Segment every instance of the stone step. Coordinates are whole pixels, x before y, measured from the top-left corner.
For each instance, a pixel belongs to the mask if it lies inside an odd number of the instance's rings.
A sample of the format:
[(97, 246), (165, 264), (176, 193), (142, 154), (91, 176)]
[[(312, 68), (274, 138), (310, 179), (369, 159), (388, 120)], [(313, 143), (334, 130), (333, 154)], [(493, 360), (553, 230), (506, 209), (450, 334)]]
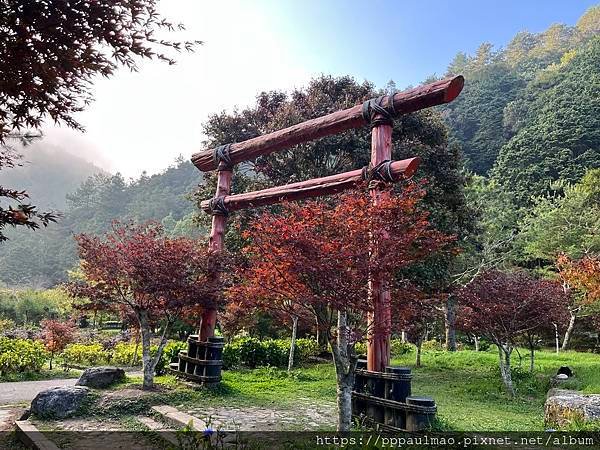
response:
[(159, 432), (160, 437), (166, 440), (170, 443), (176, 446), (179, 446), (179, 442), (175, 434), (174, 430), (166, 428), (164, 425), (156, 421), (149, 417), (144, 416), (140, 416), (135, 418), (145, 426), (152, 431)]
[(202, 432), (206, 429), (207, 425), (205, 421), (185, 413), (181, 412), (175, 408), (167, 405), (152, 406), (152, 410), (161, 415), (167, 422), (172, 424), (177, 427), (185, 427), (189, 425), (193, 430)]
[(16, 434), (20, 441), (26, 445), (29, 448), (36, 450), (60, 450), (58, 446), (51, 441), (38, 430), (35, 425), (27, 420), (15, 422), (16, 428)]

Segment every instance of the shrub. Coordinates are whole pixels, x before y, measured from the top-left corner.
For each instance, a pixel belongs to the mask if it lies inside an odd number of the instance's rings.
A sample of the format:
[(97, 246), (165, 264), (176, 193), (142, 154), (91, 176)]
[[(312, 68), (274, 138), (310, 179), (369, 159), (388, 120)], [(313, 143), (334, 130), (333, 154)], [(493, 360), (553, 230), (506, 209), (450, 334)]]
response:
[(392, 339), (390, 345), (390, 351), (392, 357), (398, 357), (411, 352), (415, 349), (414, 345), (407, 342), (403, 342), (399, 339)]
[[(229, 368), (237, 366), (245, 366), (253, 368), (264, 366), (286, 366), (288, 363), (291, 341), (286, 339), (270, 339), (262, 341), (258, 339), (250, 337), (243, 337), (225, 345), (223, 353), (223, 362), (224, 368)], [(320, 350), (317, 342), (311, 339), (297, 339), (294, 359), (295, 363), (305, 362), (309, 357), (318, 355)]]
[(309, 358), (318, 356), (322, 350), (316, 340), (310, 339), (301, 338), (296, 340), (295, 362), (301, 363), (307, 361)]
[(441, 342), (437, 341), (436, 339), (432, 339), (423, 342), (421, 347), (423, 351), (424, 351), (430, 350), (439, 351), (443, 350), (443, 346)]
[(141, 360), (141, 343), (137, 347), (137, 352), (136, 361), (133, 361), (134, 357), (136, 353), (136, 344), (133, 342), (118, 342), (112, 350), (112, 363), (116, 365), (124, 366), (128, 366), (135, 365), (135, 362)]
[(42, 367), (48, 355), (42, 343), (38, 341), (34, 341), (22, 339), (12, 339), (4, 337), (0, 337), (0, 374), (4, 375), (11, 373), (39, 371)]
[(355, 345), (355, 353), (358, 355), (366, 355), (367, 351), (367, 343), (363, 342), (357, 342)]
[(156, 365), (155, 370), (155, 375), (161, 375), (165, 373), (168, 366), (171, 361), (178, 355), (180, 351), (187, 349), (187, 343), (180, 341), (169, 341), (166, 345), (160, 358)]
[(67, 346), (60, 356), (62, 359), (66, 369), (75, 365), (88, 366), (92, 366), (110, 362), (112, 354), (104, 350), (102, 344), (98, 343), (86, 344), (74, 343)]
[(16, 325), (14, 321), (10, 319), (0, 318), (0, 333), (2, 333), (6, 331), (14, 329)]
[[(403, 342), (399, 339), (392, 339), (390, 342), (390, 349), (391, 357), (394, 358), (412, 352), (415, 346), (407, 342)], [(357, 355), (363, 355), (363, 356), (367, 354), (367, 342), (358, 342), (355, 346), (355, 351)]]

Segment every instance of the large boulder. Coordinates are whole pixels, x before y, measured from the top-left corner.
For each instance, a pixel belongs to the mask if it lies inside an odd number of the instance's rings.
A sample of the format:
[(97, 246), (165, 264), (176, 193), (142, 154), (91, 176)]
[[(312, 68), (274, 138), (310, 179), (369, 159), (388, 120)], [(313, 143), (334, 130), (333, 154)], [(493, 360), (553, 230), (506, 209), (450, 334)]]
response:
[(562, 389), (551, 389), (548, 393), (545, 405), (544, 420), (546, 425), (562, 427), (566, 426), (574, 420), (585, 422), (600, 420), (600, 394), (583, 394), (577, 391)]
[(71, 416), (77, 412), (90, 392), (89, 388), (81, 386), (66, 386), (62, 387), (56, 387), (45, 390), (37, 394), (31, 404), (31, 412), (40, 417), (57, 418), (61, 419)]
[(123, 369), (115, 367), (96, 367), (86, 369), (80, 377), (76, 384), (79, 386), (87, 386), (93, 388), (105, 388), (116, 382), (123, 381), (125, 378), (125, 373)]

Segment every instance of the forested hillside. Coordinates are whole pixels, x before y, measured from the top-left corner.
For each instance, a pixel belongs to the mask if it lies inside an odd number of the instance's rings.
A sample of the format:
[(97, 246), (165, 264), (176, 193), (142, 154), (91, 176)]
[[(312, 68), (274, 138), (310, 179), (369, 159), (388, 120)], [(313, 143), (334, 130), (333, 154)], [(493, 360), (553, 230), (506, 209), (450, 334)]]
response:
[[(557, 24), (538, 34), (521, 31), (503, 48), (495, 49), (489, 44), (483, 43), (474, 55), (459, 53), (448, 65), (448, 74), (464, 74), (466, 85), (458, 99), (440, 109), (447, 125), (451, 151), (463, 150), (469, 207), (477, 211), (479, 223), (472, 239), (473, 254), (465, 253), (465, 273), (469, 274), (469, 257), (497, 262), (506, 259), (525, 266), (554, 259), (555, 253), (540, 250), (549, 237), (534, 231), (549, 229), (537, 222), (557, 216), (562, 204), (568, 203), (574, 215), (581, 215), (583, 201), (591, 215), (582, 230), (597, 241), (594, 195), (579, 192), (593, 192), (592, 182), (597, 175), (589, 175), (582, 189), (568, 187), (578, 183), (589, 170), (600, 166), (600, 8), (594, 6), (573, 26)], [(73, 239), (74, 233), (105, 233), (113, 220), (161, 221), (169, 233), (196, 236), (204, 232), (192, 222), (196, 207), (188, 198), (202, 178), (200, 173), (183, 157), (162, 173), (127, 182), (121, 175), (109, 175), (77, 158), (57, 158), (47, 149), (27, 158), (33, 163), (24, 167), (1, 172), (2, 180), (29, 190), (39, 206), (60, 208), (65, 212), (58, 223), (40, 231), (8, 230), (9, 241), (0, 245), (0, 282), (12, 286), (48, 287), (65, 280), (66, 272), (77, 264)], [(270, 109), (283, 101), (285, 94), (263, 94), (258, 97), (257, 110), (231, 118), (216, 116), (205, 124), (206, 135), (216, 143), (245, 139), (248, 133), (260, 133), (320, 114), (310, 109), (311, 101), (297, 112), (274, 115)], [(310, 164), (302, 166), (303, 153), (299, 151), (295, 159), (287, 157), (279, 164), (276, 155), (269, 161), (273, 183), (286, 182), (287, 164), (291, 162), (298, 167), (326, 167)], [(296, 93), (296, 103), (302, 103), (303, 96), (321, 98), (333, 82), (325, 77), (310, 84), (305, 94)], [(437, 163), (439, 156), (428, 158), (422, 173), (433, 174), (432, 190), (442, 178), (436, 171), (448, 169)], [(332, 140), (322, 141), (318, 146), (325, 156), (350, 146), (341, 136), (342, 145)], [(361, 98), (368, 87), (355, 85), (353, 80), (338, 79), (333, 85), (351, 90), (356, 98)], [(358, 157), (342, 155), (336, 160), (341, 166), (329, 168), (334, 172), (365, 163)], [(403, 133), (410, 138), (412, 120), (403, 120)], [(241, 123), (249, 122), (256, 125), (254, 132)], [(553, 238), (557, 239), (561, 225), (557, 222)], [(304, 179), (321, 174), (302, 172)], [(361, 148), (369, 143), (365, 139), (354, 147)], [(416, 151), (410, 142), (405, 145), (407, 151)], [(449, 190), (445, 189), (441, 198), (448, 200)], [(310, 147), (311, 159), (318, 153)], [(333, 150), (326, 143), (335, 142)]]
[[(180, 159), (163, 172), (152, 176), (145, 175), (134, 181), (126, 181), (120, 174), (112, 175), (100, 173), (88, 178), (74, 191), (66, 195), (64, 212), (59, 222), (39, 231), (21, 230), (7, 230), (9, 240), (0, 246), (0, 280), (10, 286), (26, 285), (39, 288), (51, 286), (66, 279), (67, 271), (75, 267), (77, 263), (73, 235), (83, 232), (97, 234), (107, 231), (114, 220), (124, 221), (133, 220), (140, 221), (155, 220), (161, 222), (170, 234), (194, 235), (200, 232), (192, 223), (194, 207), (187, 195), (192, 193), (201, 179), (200, 173), (187, 161)], [(50, 187), (53, 180), (48, 180)]]
[(457, 54), (447, 70), (449, 74), (462, 73), (466, 79), (465, 87), (458, 99), (444, 108), (452, 137), (462, 146), (466, 168), (480, 175), (488, 175), (513, 195), (517, 206), (529, 206), (532, 196), (548, 193), (551, 182), (561, 179), (573, 183), (577, 182), (588, 169), (600, 167), (600, 36), (600, 7), (593, 7), (572, 27), (557, 23), (540, 34), (520, 32), (502, 49), (494, 50), (490, 44), (483, 43), (474, 55)]
[(20, 166), (13, 168), (9, 168), (0, 171), (0, 185), (7, 186), (17, 186), (22, 190), (26, 190), (41, 210), (51, 209), (62, 210), (66, 207), (66, 195), (76, 190), (88, 177), (104, 172), (102, 169), (80, 157), (61, 148), (46, 143), (42, 138), (25, 147), (19, 147), (18, 151), (22, 154), (22, 158), (18, 162)]

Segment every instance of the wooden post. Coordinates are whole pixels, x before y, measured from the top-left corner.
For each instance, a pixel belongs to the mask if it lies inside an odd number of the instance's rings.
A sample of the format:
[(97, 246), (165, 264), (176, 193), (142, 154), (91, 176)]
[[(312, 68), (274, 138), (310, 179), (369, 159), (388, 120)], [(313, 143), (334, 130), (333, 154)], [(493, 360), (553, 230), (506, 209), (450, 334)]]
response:
[[(368, 331), (369, 329), (367, 352), (367, 370), (372, 371), (383, 372), (390, 362), (390, 338), (391, 320), (390, 291), (382, 285), (384, 280), (373, 277), (369, 280), (369, 293), (374, 309), (368, 316)], [(388, 124), (382, 124), (372, 128), (371, 153), (371, 164), (374, 168), (383, 161), (391, 159), (391, 150), (392, 126)], [(379, 204), (383, 196), (390, 194), (383, 191), (375, 184), (370, 190), (375, 205)], [(377, 258), (377, 242), (373, 242), (372, 257)]]
[[(218, 252), (222, 252), (224, 245), (224, 236), (227, 217), (225, 214), (213, 214), (211, 230), (209, 241), (209, 249)], [(224, 165), (221, 161), (217, 175), (217, 187), (215, 197), (221, 197), (230, 195), (232, 175), (232, 167)], [(209, 337), (213, 337), (216, 324), (217, 311), (215, 307), (204, 311), (202, 315), (202, 321), (199, 336), (199, 341), (207, 341)]]

